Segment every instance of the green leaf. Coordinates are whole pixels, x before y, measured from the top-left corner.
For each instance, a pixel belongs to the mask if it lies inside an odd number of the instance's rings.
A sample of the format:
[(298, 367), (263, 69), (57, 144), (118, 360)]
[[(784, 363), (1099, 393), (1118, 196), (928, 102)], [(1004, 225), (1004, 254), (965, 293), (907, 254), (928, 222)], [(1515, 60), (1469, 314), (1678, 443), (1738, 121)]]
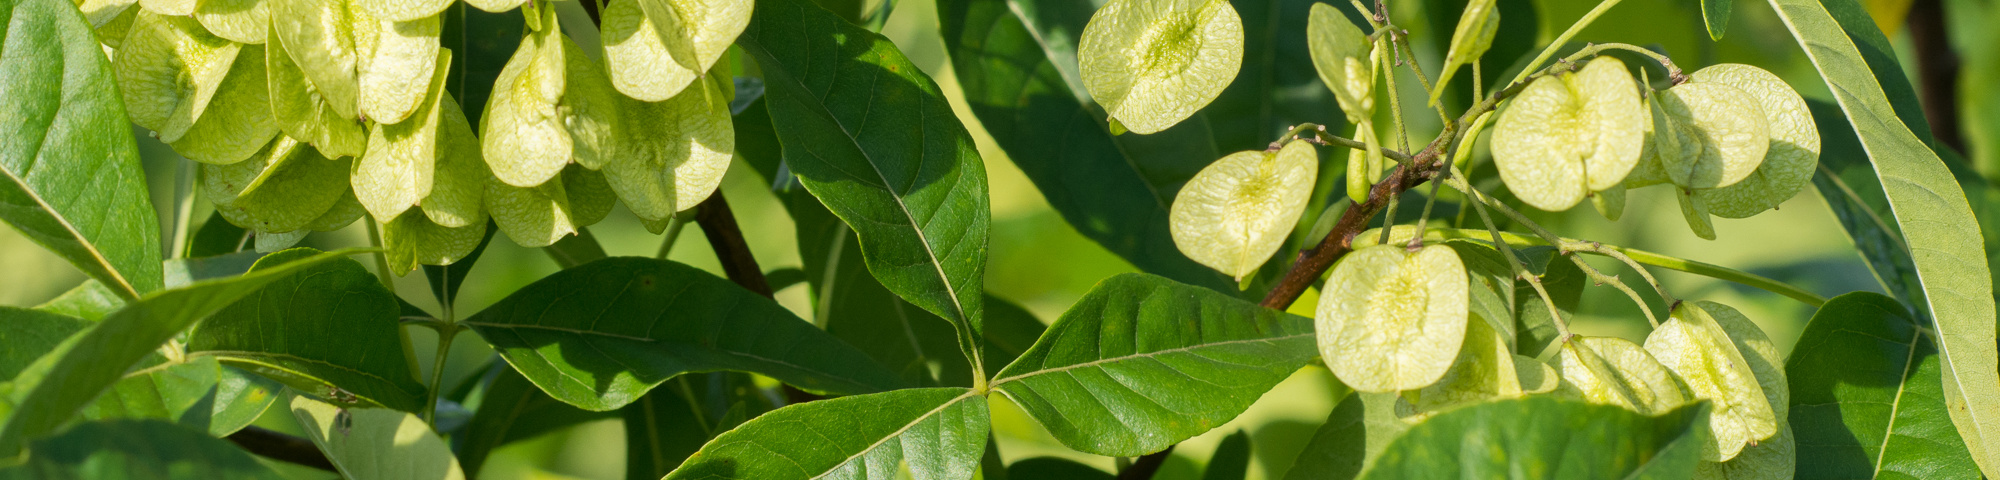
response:
[(0, 168), (8, 180), (0, 185), (0, 218), (31, 240), (54, 252), (129, 300), (161, 288), (159, 229), (117, 84), (89, 24), (70, 2), (59, 0), (5, 0), (0, 5), (0, 24), (10, 25), (0, 44), (0, 91), (9, 92), (0, 113), (10, 126), (0, 133)]
[[(414, 412), (425, 406), (425, 386), (410, 374), (399, 322), (401, 308), (394, 295), (372, 274), (352, 259), (342, 259), (293, 273), (217, 312), (189, 335), (188, 349), (190, 356), (216, 356), (229, 365), (244, 368), (320, 397), (340, 399), (343, 404), (378, 406)], [(311, 249), (295, 249), (266, 256), (251, 268), (251, 273), (279, 268), (314, 254)]]
[(712, 440), (664, 480), (709, 479), (802, 480), (813, 478), (895, 479), (904, 466), (917, 479), (960, 479), (973, 477), (986, 444), (989, 427), (987, 399), (977, 391), (959, 387), (900, 390), (797, 404), (766, 413)]
[(200, 357), (181, 363), (165, 363), (146, 369), (146, 373), (127, 377), (93, 402), (82, 414), (86, 419), (140, 418), (165, 419), (221, 438), (248, 426), (276, 401), (279, 384), (223, 365), (212, 357)]
[[(1235, 291), (1231, 280), (1181, 255), (1169, 233), (1168, 212), (1181, 184), (1219, 156), (1211, 128), (1232, 140), (1232, 149), (1257, 148), (1300, 119), (1288, 115), (1264, 119), (1230, 116), (1241, 121), (1211, 122), (1201, 113), (1158, 135), (1112, 135), (1101, 111), (1085, 92), (1076, 61), (1075, 42), (1093, 10), (1087, 3), (1038, 0), (973, 0), (938, 4), (945, 42), (973, 114), (1069, 224), (1084, 235), (1147, 272), (1221, 291)], [(1265, 111), (1263, 102), (1274, 102), (1275, 92), (1231, 90), (1226, 90), (1209, 110), (1239, 114)], [(1275, 33), (1258, 29), (1272, 20), (1265, 12), (1273, 7), (1243, 5), (1253, 47)], [(1255, 63), (1236, 84), (1251, 85), (1250, 78), (1284, 78), (1283, 85), (1295, 85), (1299, 72), (1292, 68), (1280, 76)], [(1313, 91), (1319, 96), (1298, 104), (1306, 109), (1335, 107), (1322, 91), (1291, 88), (1283, 91)], [(1280, 65), (1301, 57), (1303, 52), (1291, 52)], [(1257, 98), (1256, 108), (1247, 108), (1243, 98)], [(1249, 132), (1237, 132), (1238, 125), (1257, 129)], [(1307, 80), (1317, 82), (1308, 69)]]
[(213, 212), (199, 227), (190, 241), (185, 256), (189, 258), (196, 258), (213, 256), (237, 252), (248, 243), (249, 235), (243, 228), (230, 223), (218, 212)]
[(423, 420), (412, 414), (393, 410), (370, 408), (347, 409), (301, 396), (293, 396), (289, 404), (293, 415), (304, 430), (305, 436), (313, 441), (344, 477), (391, 480), (464, 480), (458, 460)]
[(626, 478), (630, 480), (646, 480), (662, 478), (696, 452), (717, 433), (712, 427), (696, 416), (700, 410), (698, 406), (692, 405), (678, 387), (656, 390), (620, 410), (625, 425), (627, 453)]
[(827, 207), (856, 229), (868, 268), (886, 288), (909, 302), (950, 321), (959, 331), (961, 347), (979, 371), (978, 350), (989, 221), (986, 171), (969, 134), (955, 118), (938, 87), (885, 38), (854, 25), (804, 0), (767, 0), (737, 43), (756, 58), (765, 75), (769, 112), (784, 149), (785, 163)]
[(959, 350), (951, 324), (893, 294), (866, 270), (864, 258), (854, 231), (802, 188), (779, 193), (795, 223), (801, 260), (813, 299), (813, 321), (844, 342), (854, 345), (913, 385), (971, 387), (973, 382), (969, 359)]
[[(1069, 459), (1058, 457), (1035, 457), (1017, 461), (1007, 466), (1006, 471), (1007, 478), (1032, 479), (1095, 480), (1115, 480), (1116, 476), (1093, 467)], [(988, 473), (986, 478), (994, 478), (994, 474)]]
[(554, 398), (588, 410), (603, 411), (623, 407), (667, 379), (683, 373), (730, 370), (762, 374), (809, 391), (845, 394), (874, 392), (904, 384), (859, 351), (792, 315), (777, 303), (699, 269), (668, 261), (620, 256), (555, 273), (514, 293), (486, 310), (461, 322), (477, 331), (517, 369)]
[(1949, 425), (1940, 381), (1941, 363), (1935, 341), (1903, 305), (1878, 293), (1855, 292), (1830, 299), (1808, 322), (1785, 368), (1790, 381), (1791, 403), (1790, 421), (1797, 443), (1799, 478), (1879, 478), (1892, 477), (1977, 478), (1980, 474), (1962, 439)]
[(7, 345), (6, 349), (0, 351), (0, 380), (9, 380), (14, 378), (25, 368), (71, 336), (91, 326), (91, 322), (75, 317), (58, 313), (12, 307), (0, 307), (0, 345)]
[(238, 277), (197, 282), (184, 287), (152, 293), (56, 346), (51, 352), (27, 367), (15, 378), (10, 399), (14, 405), (13, 414), (0, 429), (0, 457), (17, 452), (27, 440), (53, 431), (100, 394), (121, 379), (126, 370), (187, 327), (278, 279), (354, 252), (337, 250)]
[(1458, 254), (1469, 275), (1470, 282), (1469, 295), (1470, 313), (1483, 320), (1511, 344), (1517, 336), (1513, 308), (1516, 300), (1515, 279), (1508, 262), (1504, 256), (1492, 248), (1478, 242), (1461, 240), (1449, 240), (1442, 243)]
[(1242, 480), (1246, 478), (1251, 457), (1251, 439), (1247, 432), (1241, 430), (1224, 437), (1212, 456), (1204, 471), (1203, 480)]
[(125, 305), (126, 300), (118, 296), (100, 282), (93, 279), (88, 280), (55, 298), (35, 307), (36, 310), (79, 318), (93, 321), (101, 319)]
[(1311, 319), (1282, 313), (1220, 293), (1144, 274), (1124, 274), (1104, 281), (1070, 308), (1030, 350), (998, 373), (991, 386), (1014, 401), (1068, 447), (1090, 454), (1132, 456), (1158, 451), (1227, 422), (1317, 354)]
[[(1531, 270), (1541, 267), (1540, 280), (1549, 297), (1547, 302), (1528, 282), (1516, 281), (1513, 294), (1516, 323), (1516, 352), (1522, 355), (1537, 357), (1557, 340), (1558, 332), (1555, 326), (1555, 316), (1559, 315), (1566, 320), (1575, 316), (1587, 278), (1580, 268), (1564, 256), (1555, 254), (1549, 249), (1529, 249), (1516, 252), (1521, 254), (1544, 253), (1543, 259), (1523, 258)], [(1557, 311), (1551, 312), (1548, 306), (1552, 301)]]
[(566, 237), (548, 246), (543, 249), (559, 267), (566, 269), (571, 268), (605, 258), (607, 255), (601, 245), (587, 228), (580, 228), (576, 235)]
[(491, 452), (504, 445), (593, 420), (612, 417), (610, 412), (593, 412), (577, 408), (556, 400), (540, 390), (514, 369), (503, 364), (494, 366), (493, 380), (486, 388), (477, 408), (465, 429), (453, 437), (454, 447), (468, 477), (476, 477)]
[(1709, 407), (1706, 403), (1693, 404), (1653, 418), (1619, 408), (1544, 397), (1529, 397), (1478, 405), (1446, 412), (1416, 425), (1393, 442), (1371, 464), (1363, 478), (1485, 478), (1504, 477), (1537, 478), (1687, 478), (1692, 475), (1707, 436), (1706, 426)]
[(1325, 422), (1320, 426), (1286, 474), (1285, 479), (1342, 480), (1355, 478), (1369, 462), (1383, 452), (1389, 444), (1411, 428), (1411, 424), (1399, 418), (1396, 411), (1398, 400), (1397, 394), (1352, 392), (1337, 403)]
[(1715, 41), (1720, 41), (1723, 37), (1728, 24), (1734, 0), (1701, 0), (1704, 22), (1710, 38)]
[[(2000, 375), (2000, 357), (1995, 348), (1995, 310), (1990, 273), (1981, 242), (1964, 240), (1982, 238), (1965, 196), (1944, 163), (1898, 115), (1881, 81), (1870, 69), (1870, 63), (1824, 4), (1804, 0), (1772, 0), (1773, 6), (1812, 59), (1850, 120), (1882, 183), (1896, 221), (1905, 236), (1926, 301), (1927, 317), (1935, 321), (1939, 338), (1943, 390), (1951, 417), (1985, 475), (2000, 478)], [(1897, 80), (1900, 71), (1893, 70), (1884, 76)]]
[(226, 441), (211, 437), (198, 430), (158, 420), (111, 420), (81, 423), (61, 434), (35, 441), (25, 464), (0, 470), (0, 479), (70, 480), (77, 479), (120, 480), (124, 479), (193, 480), (223, 479), (238, 480), (263, 479), (277, 480), (284, 478), (247, 453)]

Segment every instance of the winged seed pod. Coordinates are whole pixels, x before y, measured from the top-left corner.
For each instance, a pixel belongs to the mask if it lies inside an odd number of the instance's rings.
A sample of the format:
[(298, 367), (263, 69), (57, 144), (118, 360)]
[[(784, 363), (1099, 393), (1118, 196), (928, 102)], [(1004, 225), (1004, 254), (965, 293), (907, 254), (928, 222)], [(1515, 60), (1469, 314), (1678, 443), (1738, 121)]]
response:
[(265, 68), (265, 47), (258, 45), (244, 45), (201, 116), (181, 136), (169, 144), (182, 156), (201, 163), (216, 164), (236, 163), (254, 155), (279, 134), (271, 115), (271, 105)]
[(390, 269), (399, 275), (404, 275), (421, 265), (448, 265), (470, 254), (486, 235), (486, 224), (482, 223), (456, 228), (441, 226), (433, 222), (420, 211), (407, 211), (388, 222), (380, 225), (380, 233), (385, 259)]
[(1727, 462), (1712, 462), (1704, 461), (1697, 465), (1693, 479), (1699, 480), (1790, 480), (1796, 473), (1797, 461), (1796, 442), (1791, 428), (1787, 422), (1780, 422), (1778, 434), (1769, 440), (1747, 447), (1735, 458)]
[(270, 10), (266, 0), (199, 0), (192, 16), (213, 34), (219, 37), (245, 44), (263, 44), (267, 43), (270, 20)]
[(1317, 344), (1332, 373), (1356, 391), (1380, 393), (1419, 389), (1437, 382), (1454, 362), (1466, 337), (1469, 309), (1469, 282), (1463, 262), (1449, 246), (1430, 245), (1411, 253), (1399, 245), (1378, 245), (1351, 252), (1334, 267), (1316, 311)]
[(1565, 396), (1578, 398), (1591, 403), (1618, 406), (1646, 415), (1659, 415), (1692, 400), (1683, 381), (1638, 344), (1615, 337), (1575, 337), (1563, 344), (1557, 360), (1562, 371), (1559, 391)]
[(132, 123), (153, 131), (160, 141), (172, 143), (188, 131), (205, 111), (241, 51), (241, 45), (211, 35), (191, 18), (158, 15), (150, 11), (138, 12), (125, 38), (129, 47), (119, 49), (112, 60), (112, 68)]
[(1675, 151), (1663, 150), (1659, 158), (1661, 168), (1673, 184), (1688, 189), (1718, 188), (1732, 185), (1749, 176), (1762, 162), (1770, 143), (1766, 118), (1754, 97), (1742, 90), (1728, 85), (1708, 83), (1686, 83), (1661, 91), (1657, 98), (1667, 123), (1655, 127), (1655, 137), (1670, 136), (1679, 148)]
[(1505, 185), (1524, 202), (1542, 210), (1561, 211), (1573, 207), (1591, 193), (1606, 190), (1618, 185), (1638, 162), (1644, 139), (1645, 111), (1641, 108), (1638, 86), (1621, 61), (1613, 57), (1597, 57), (1578, 71), (1540, 78), (1518, 94), (1501, 114), (1492, 137), (1491, 151)]
[(1364, 143), (1365, 149), (1349, 151), (1347, 179), (1347, 193), (1356, 203), (1365, 200), (1369, 188), (1378, 180), (1385, 164), (1372, 123), (1374, 108), (1374, 88), (1380, 64), (1379, 52), (1360, 29), (1334, 7), (1323, 3), (1315, 3), (1311, 8), (1308, 20), (1308, 42), (1315, 69), (1322, 81), (1334, 94), (1349, 122), (1355, 126), (1354, 138)]
[(531, 248), (547, 246), (604, 218), (615, 204), (615, 196), (601, 173), (572, 165), (546, 183), (535, 187), (516, 187), (496, 179), (486, 184), (485, 204), (490, 216), (505, 234), (517, 244)]
[[(367, 150), (355, 166), (350, 179), (356, 196), (374, 219), (393, 219), (431, 193), (439, 150), (439, 128), (446, 72), (439, 69), (427, 89), (426, 102), (406, 121), (394, 124), (371, 124)], [(440, 49), (438, 64), (448, 64), (452, 52)]]
[(753, 0), (615, 0), (605, 7), (602, 21), (605, 62), (609, 68), (611, 81), (618, 91), (630, 97), (649, 102), (665, 101), (677, 95), (691, 85), (717, 62), (747, 26), (752, 12)]
[(1473, 0), (1468, 2), (1457, 24), (1436, 84), (1439, 88), (1434, 89), (1429, 100), (1430, 106), (1436, 106), (1440, 96), (1460, 66), (1476, 62), (1490, 47), (1499, 27), (1500, 15), (1495, 0)]
[(1179, 123), (1216, 98), (1235, 77), (1241, 66), (1244, 38), (1243, 27), (1237, 13), (1227, 0), (1110, 0), (1091, 17), (1081, 36), (1078, 53), (1082, 78), (1091, 96), (1104, 107), (1113, 123), (1138, 134), (1152, 134)]
[(690, 209), (713, 194), (727, 170), (735, 150), (733, 126), (726, 97), (721, 88), (713, 77), (704, 75), (690, 88), (663, 102), (649, 102), (621, 97), (620, 140), (616, 146), (618, 153), (601, 166), (610, 187), (636, 216), (648, 223), (665, 221), (678, 212)]
[[(1711, 442), (1703, 446), (1703, 459), (1710, 461), (1727, 461), (1737, 456), (1744, 446), (1768, 439), (1777, 433), (1781, 407), (1774, 407), (1776, 398), (1764, 385), (1780, 391), (1785, 388), (1781, 367), (1774, 348), (1767, 350), (1757, 345), (1769, 345), (1761, 335), (1738, 342), (1730, 334), (1746, 334), (1744, 326), (1724, 327), (1718, 320), (1726, 315), (1730, 321), (1748, 323), (1732, 310), (1707, 302), (1678, 304), (1669, 319), (1647, 337), (1644, 348), (1686, 383), (1695, 398), (1714, 402), (1715, 407), (1710, 417)], [(1755, 325), (1748, 325), (1748, 330), (1757, 331)]]
[(1690, 83), (1729, 85), (1740, 89), (1753, 97), (1765, 116), (1770, 141), (1767, 152), (1753, 173), (1733, 185), (1707, 190), (1697, 190), (1693, 195), (1715, 215), (1727, 218), (1746, 218), (1773, 208), (1799, 193), (1810, 180), (1817, 166), (1821, 143), (1816, 124), (1799, 94), (1774, 74), (1753, 66), (1738, 64), (1720, 64), (1701, 69), (1690, 76)]
[(282, 233), (304, 229), (314, 224), (349, 192), (346, 179), (351, 165), (347, 160), (328, 160), (313, 149), (288, 137), (280, 136), (250, 159), (230, 165), (201, 165), (201, 179), (204, 192), (214, 204), (217, 212), (231, 223), (258, 232)]
[(288, 53), (332, 109), (344, 119), (363, 118), (382, 123), (398, 123), (415, 111), (423, 101), (427, 86), (433, 77), (439, 45), (440, 20), (435, 15), (405, 22), (370, 16), (348, 0), (269, 0), (273, 22), (270, 33), (284, 43)]
[(1171, 234), (1179, 250), (1193, 260), (1240, 280), (1258, 268), (1276, 252), (1297, 222), (1309, 201), (1317, 177), (1318, 158), (1314, 148), (1305, 141), (1290, 141), (1277, 152), (1244, 151), (1231, 154), (1210, 164), (1199, 172), (1182, 187), (1170, 209)]
[(364, 153), (368, 132), (358, 119), (341, 116), (309, 80), (287, 51), (289, 47), (281, 36), (273, 36), (265, 47), (267, 80), (273, 117), (283, 134), (309, 144), (329, 158), (358, 157)]
[(482, 153), (495, 176), (502, 182), (515, 187), (529, 188), (545, 184), (574, 160), (586, 167), (599, 167), (613, 149), (612, 136), (619, 113), (617, 96), (601, 68), (561, 33), (552, 9), (541, 10), (545, 28), (529, 35), (499, 74), (481, 122)]
[(457, 102), (447, 92), (442, 100), (438, 131), (438, 153), (431, 191), (420, 203), (421, 209), (431, 222), (444, 227), (455, 228), (486, 224), (488, 213), (484, 204), (486, 185), (495, 180), (481, 154), (479, 141)]

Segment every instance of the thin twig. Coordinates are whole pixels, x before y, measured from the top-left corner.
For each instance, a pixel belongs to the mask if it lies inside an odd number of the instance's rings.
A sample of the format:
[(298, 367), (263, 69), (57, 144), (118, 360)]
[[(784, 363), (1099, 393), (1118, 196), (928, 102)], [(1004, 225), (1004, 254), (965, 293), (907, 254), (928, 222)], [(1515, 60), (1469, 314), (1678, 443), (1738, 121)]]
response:
[(275, 460), (332, 472), (338, 471), (326, 456), (309, 440), (254, 426), (249, 426), (225, 437), (248, 452)]
[(717, 192), (697, 206), (696, 220), (717, 256), (728, 279), (746, 289), (765, 297), (773, 297), (773, 291), (748, 246), (725, 197), (721, 192)]
[(1169, 445), (1166, 449), (1139, 457), (1129, 466), (1118, 473), (1116, 478), (1120, 480), (1139, 480), (1150, 479), (1163, 465), (1166, 459), (1170, 457), (1175, 445)]

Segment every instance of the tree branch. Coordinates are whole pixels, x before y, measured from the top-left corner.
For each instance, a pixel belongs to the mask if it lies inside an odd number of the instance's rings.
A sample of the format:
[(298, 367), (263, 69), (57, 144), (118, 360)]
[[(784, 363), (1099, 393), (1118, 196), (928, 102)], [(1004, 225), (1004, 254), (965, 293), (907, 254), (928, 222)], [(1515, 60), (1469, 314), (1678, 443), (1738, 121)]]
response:
[(1170, 445), (1165, 449), (1158, 452), (1147, 454), (1137, 458), (1132, 465), (1119, 472), (1116, 478), (1120, 480), (1142, 480), (1151, 479), (1161, 467), (1174, 450), (1175, 445)]
[(313, 443), (306, 439), (285, 434), (254, 426), (249, 426), (226, 437), (230, 441), (247, 451), (254, 454), (275, 460), (332, 472), (337, 471), (335, 467)]
[(1957, 85), (1961, 64), (1949, 41), (1941, 0), (1915, 0), (1908, 12), (1906, 20), (1917, 66), (1920, 100), (1934, 137), (1938, 143), (1962, 152), (1966, 149), (1959, 123)]
[(697, 206), (696, 221), (715, 252), (728, 279), (749, 290), (765, 297), (773, 297), (774, 293), (748, 246), (725, 197), (719, 191)]

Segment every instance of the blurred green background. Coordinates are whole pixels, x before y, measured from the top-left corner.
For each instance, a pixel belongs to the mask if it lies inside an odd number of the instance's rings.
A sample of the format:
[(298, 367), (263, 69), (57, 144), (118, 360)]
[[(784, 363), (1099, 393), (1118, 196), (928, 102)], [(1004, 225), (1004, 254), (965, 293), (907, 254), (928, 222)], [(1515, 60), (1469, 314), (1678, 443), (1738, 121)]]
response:
[[(991, 180), (992, 230), (986, 284), (992, 293), (1026, 306), (1047, 323), (1101, 279), (1135, 269), (1067, 226), (968, 112), (940, 38), (934, 5), (926, 0), (899, 0), (884, 32), (921, 68), (937, 80), (980, 147)], [(1705, 241), (1690, 233), (1666, 189), (1635, 190), (1622, 220), (1610, 223), (1587, 207), (1560, 214), (1530, 212), (1538, 221), (1567, 237), (1590, 239), (1734, 267), (1796, 284), (1828, 297), (1851, 290), (1880, 290), (1822, 199), (1808, 189), (1776, 210), (1745, 220), (1716, 219), (1717, 241)], [(1723, 62), (1748, 63), (1776, 72), (1807, 98), (1829, 99), (1828, 91), (1767, 3), (1739, 0), (1726, 40), (1711, 43), (1705, 35), (1697, 0), (1633, 0), (1624, 2), (1575, 39), (1584, 42), (1622, 42), (1663, 48), (1686, 70)], [(1333, 384), (1324, 369), (1313, 365), (1276, 388), (1237, 420), (1180, 446), (1158, 478), (1196, 478), (1221, 437), (1240, 430), (1251, 433), (1253, 450), (1250, 478), (1279, 478), (1331, 409)], [(1960, 99), (1973, 160), (1990, 175), (2000, 162), (2000, 95), (1990, 92), (2000, 75), (2000, 0), (1944, 1), (1952, 43), (1965, 62)], [(623, 427), (615, 417), (508, 446), (495, 453), (484, 471), (490, 479), (568, 478), (623, 479)], [(800, 266), (792, 223), (765, 180), (738, 161), (722, 183), (757, 259), (765, 270)], [(1772, 294), (1700, 277), (1659, 270), (1657, 274), (1674, 296), (1730, 303), (1761, 324), (1787, 353), (1812, 311), (1807, 305)], [(0, 263), (13, 273), (0, 291), (0, 304), (32, 307), (84, 281), (81, 273), (8, 227), (0, 226)], [(477, 263), (461, 295), (461, 312), (476, 311), (558, 268), (543, 252), (517, 246), (500, 236)], [(1062, 448), (1037, 424), (998, 396), (992, 410), (1001, 453), (1008, 462), (1036, 456), (1064, 456), (1110, 472), (1117, 459), (1077, 454)], [(1579, 333), (1641, 339), (1648, 329), (1637, 307), (1615, 289), (1590, 287), (1574, 327)], [(175, 181), (185, 160), (141, 133), (142, 151), (161, 225), (171, 230)], [(1427, 23), (1429, 17), (1457, 19), (1457, 12), (1426, 12), (1424, 1), (1390, 1), (1395, 22), (1408, 29), (1426, 71), (1435, 74), (1442, 51), (1430, 32), (1453, 27)], [(590, 228), (611, 255), (653, 255), (661, 242), (630, 215), (620, 212)], [(1538, 0), (1540, 41), (1546, 42), (1597, 3), (1585, 0)], [(446, 366), (447, 386), (462, 380), (494, 356), (473, 334), (459, 337)], [(1910, 0), (1864, 0), (1908, 64), (1910, 40), (1901, 25)], [(703, 236), (692, 230), (681, 236), (670, 258), (719, 273), (717, 263)], [(366, 230), (358, 223), (341, 231), (313, 235), (303, 245), (325, 248), (368, 244)], [(436, 307), (421, 275), (397, 278), (398, 293), (428, 310)], [(435, 338), (428, 329), (407, 329), (421, 369), (429, 371)], [(802, 283), (778, 292), (779, 302), (810, 319), (809, 297)], [(1434, 117), (1411, 114), (1413, 143), (1428, 139), (1439, 128)], [(288, 415), (276, 408), (259, 423), (269, 429), (297, 432)], [(564, 3), (566, 31), (587, 32), (580, 8)], [(1603, 259), (1591, 259), (1601, 269), (1637, 281), (1630, 272)], [(1404, 105), (1421, 106), (1421, 91), (1410, 85), (1404, 89)], [(298, 479), (331, 478), (328, 473), (288, 468)], [(1309, 316), (1316, 297), (1309, 293), (1292, 310)], [(193, 219), (207, 218), (208, 208), (196, 201)]]

